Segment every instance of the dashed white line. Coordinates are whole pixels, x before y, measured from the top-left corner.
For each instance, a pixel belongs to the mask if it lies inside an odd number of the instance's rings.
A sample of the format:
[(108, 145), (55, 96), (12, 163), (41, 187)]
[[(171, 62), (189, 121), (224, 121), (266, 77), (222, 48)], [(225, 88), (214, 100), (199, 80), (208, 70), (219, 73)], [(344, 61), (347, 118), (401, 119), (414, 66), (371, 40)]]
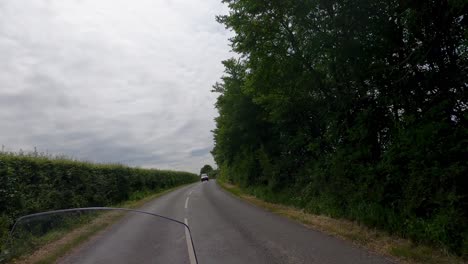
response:
[[(191, 239), (190, 233), (187, 227), (185, 227), (185, 234), (186, 238), (187, 246), (190, 262), (192, 264), (197, 264), (197, 262), (195, 256)], [(187, 226), (188, 226), (188, 222), (187, 218), (184, 218), (184, 221)]]
[(191, 195), (193, 191), (194, 190), (191, 190), (188, 195)]
[(189, 208), (188, 207), (189, 196), (188, 198), (187, 196), (185, 203), (185, 209)]

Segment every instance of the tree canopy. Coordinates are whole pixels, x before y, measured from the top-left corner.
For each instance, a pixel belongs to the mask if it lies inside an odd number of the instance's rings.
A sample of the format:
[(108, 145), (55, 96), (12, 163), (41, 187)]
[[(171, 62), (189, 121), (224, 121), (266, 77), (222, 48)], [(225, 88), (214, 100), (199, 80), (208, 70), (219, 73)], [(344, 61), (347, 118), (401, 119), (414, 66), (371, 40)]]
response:
[(212, 166), (208, 165), (205, 165), (201, 168), (200, 173), (201, 174), (207, 174), (211, 172), (212, 170), (213, 172), (213, 170)]
[(212, 90), (219, 94), (216, 106), (219, 112), (214, 133), (215, 147), (212, 153), (223, 177), (244, 187), (257, 188), (269, 193), (272, 200), (279, 199), (314, 212), (347, 218), (419, 241), (441, 245), (457, 253), (466, 254), (468, 247), (468, 203), (466, 182), (468, 149), (467, 101), (468, 51), (468, 3), (464, 1), (412, 1), (378, 0), (329, 1), (315, 0), (303, 1), (283, 0), (279, 1), (224, 0), (230, 9), (230, 13), (216, 18), (235, 33), (231, 40), (232, 49), (238, 54), (238, 58), (224, 61), (225, 74)]

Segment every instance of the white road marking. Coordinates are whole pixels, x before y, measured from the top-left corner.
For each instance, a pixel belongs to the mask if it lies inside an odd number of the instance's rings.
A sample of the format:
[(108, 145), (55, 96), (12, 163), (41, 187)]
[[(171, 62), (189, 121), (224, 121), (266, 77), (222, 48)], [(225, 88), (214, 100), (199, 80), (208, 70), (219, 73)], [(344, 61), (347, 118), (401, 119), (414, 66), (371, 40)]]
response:
[(193, 191), (194, 190), (191, 190), (188, 195), (191, 195)]
[[(193, 248), (192, 242), (191, 240), (190, 233), (187, 227), (185, 227), (185, 234), (186, 238), (187, 246), (190, 262), (190, 264), (197, 264), (196, 257), (195, 259), (195, 254)], [(187, 226), (188, 226), (188, 222), (187, 218), (184, 218), (184, 221)]]
[(185, 209), (189, 208), (188, 207), (189, 196), (188, 198), (187, 196), (185, 203)]

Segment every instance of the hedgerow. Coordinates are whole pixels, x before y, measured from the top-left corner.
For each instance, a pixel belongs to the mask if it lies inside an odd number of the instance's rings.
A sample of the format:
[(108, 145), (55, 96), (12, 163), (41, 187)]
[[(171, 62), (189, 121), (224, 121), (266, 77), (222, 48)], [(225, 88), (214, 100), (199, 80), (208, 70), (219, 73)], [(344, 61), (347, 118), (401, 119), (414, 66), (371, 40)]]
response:
[(199, 180), (196, 175), (188, 172), (135, 168), (117, 164), (99, 164), (71, 160), (63, 158), (55, 158), (33, 155), (20, 155), (9, 153), (0, 153), (0, 241), (3, 242), (14, 219), (21, 215), (48, 210), (68, 208), (96, 206), (107, 206), (119, 203), (135, 196), (135, 194), (147, 192), (154, 192)]

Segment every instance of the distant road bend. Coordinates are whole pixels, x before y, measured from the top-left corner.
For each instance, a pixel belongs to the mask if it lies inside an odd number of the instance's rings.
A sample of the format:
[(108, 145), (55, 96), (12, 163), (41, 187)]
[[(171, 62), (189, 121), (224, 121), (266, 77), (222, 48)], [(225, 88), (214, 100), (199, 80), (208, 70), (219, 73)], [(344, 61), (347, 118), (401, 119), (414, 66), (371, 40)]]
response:
[[(208, 182), (191, 184), (153, 200), (141, 209), (176, 219), (186, 223), (190, 226), (199, 264), (224, 263), (315, 263), (325, 264), (358, 263), (388, 264), (392, 262), (385, 258), (366, 251), (355, 246), (350, 243), (313, 230), (291, 220), (271, 213), (243, 201), (227, 193), (218, 186), (214, 180)], [(139, 221), (132, 219), (123, 219), (86, 243), (61, 260), (62, 263), (193, 263), (193, 257), (188, 249), (188, 241), (184, 229), (180, 227), (152, 228), (147, 221)], [(161, 243), (145, 244), (148, 236), (160, 238)], [(162, 252), (155, 258), (151, 254)]]

